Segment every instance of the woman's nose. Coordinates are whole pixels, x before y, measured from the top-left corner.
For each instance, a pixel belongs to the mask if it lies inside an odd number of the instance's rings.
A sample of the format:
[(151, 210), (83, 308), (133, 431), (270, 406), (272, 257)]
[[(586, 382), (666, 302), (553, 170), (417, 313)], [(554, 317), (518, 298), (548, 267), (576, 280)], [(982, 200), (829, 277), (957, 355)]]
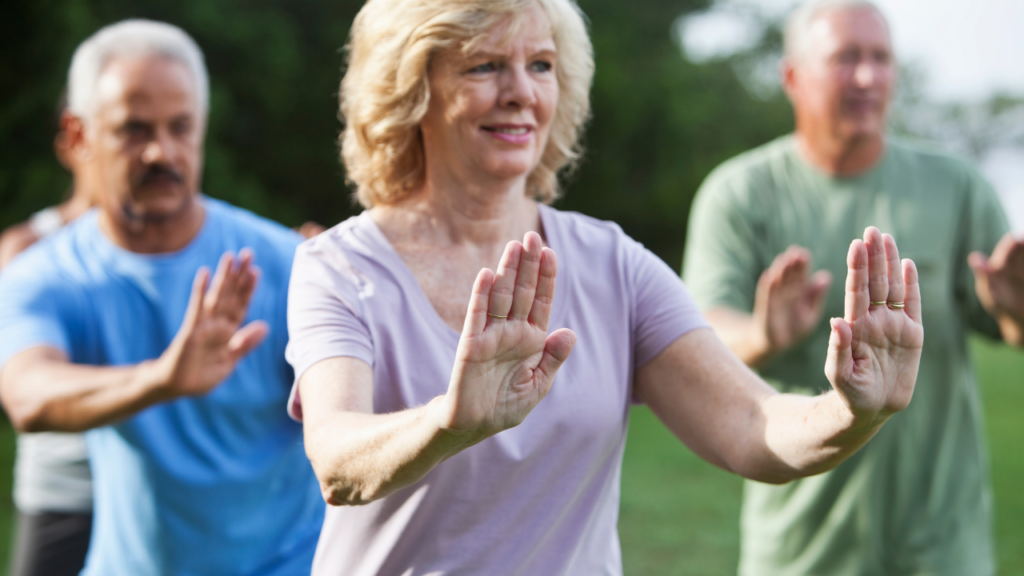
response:
[(533, 105), (536, 101), (534, 82), (524, 67), (509, 66), (503, 75), (500, 96), (500, 105), (505, 106), (528, 107)]

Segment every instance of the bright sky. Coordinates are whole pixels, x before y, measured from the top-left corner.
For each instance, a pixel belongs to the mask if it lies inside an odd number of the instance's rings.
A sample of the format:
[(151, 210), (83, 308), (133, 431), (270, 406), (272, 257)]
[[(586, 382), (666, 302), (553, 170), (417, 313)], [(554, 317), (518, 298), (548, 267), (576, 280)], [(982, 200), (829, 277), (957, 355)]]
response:
[[(892, 26), (896, 52), (902, 60), (919, 64), (926, 69), (929, 80), (929, 92), (935, 99), (979, 99), (1000, 90), (1024, 94), (1024, 0), (874, 0), (887, 16)], [(683, 24), (683, 42), (688, 54), (700, 59), (728, 52), (742, 46), (751, 36), (751, 26), (729, 15), (728, 11), (714, 11)], [(753, 5), (775, 14), (785, 14), (797, 3), (792, 0), (723, 0), (720, 6)]]

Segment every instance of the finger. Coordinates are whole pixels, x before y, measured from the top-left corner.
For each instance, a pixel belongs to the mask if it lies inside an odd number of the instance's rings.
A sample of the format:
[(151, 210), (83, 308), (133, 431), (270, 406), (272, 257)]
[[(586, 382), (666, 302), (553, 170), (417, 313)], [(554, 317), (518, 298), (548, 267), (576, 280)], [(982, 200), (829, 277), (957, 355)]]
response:
[(869, 293), (871, 302), (885, 302), (888, 298), (888, 285), (885, 248), (881, 233), (876, 227), (871, 226), (864, 230), (864, 241), (867, 247), (868, 257)]
[(224, 291), (230, 275), (234, 260), (234, 255), (230, 252), (226, 252), (222, 256), (219, 262), (209, 289), (207, 294), (206, 303), (207, 309), (212, 312), (217, 311), (222, 300)]
[(265, 321), (256, 320), (237, 330), (228, 343), (228, 350), (234, 360), (236, 361), (242, 358), (260, 344), (269, 332), (269, 326)]
[(496, 316), (508, 316), (511, 308), (517, 273), (523, 249), (522, 244), (516, 241), (510, 241), (506, 246), (501, 258), (490, 293), (488, 312)]
[(887, 301), (893, 303), (897, 304), (905, 302), (905, 287), (902, 266), (898, 251), (898, 248), (893, 237), (887, 233), (882, 236), (885, 251), (886, 263), (886, 274), (888, 282), (887, 293)]
[(989, 259), (983, 252), (975, 251), (968, 254), (968, 263), (970, 268), (977, 274), (987, 274), (989, 270)]
[(260, 268), (253, 266), (247, 270), (244, 277), (239, 278), (236, 294), (234, 300), (234, 306), (230, 312), (230, 317), (235, 321), (240, 323), (246, 316), (251, 299), (259, 282), (262, 272)]
[(842, 393), (841, 387), (850, 380), (853, 373), (854, 363), (852, 346), (853, 340), (852, 328), (844, 319), (838, 318), (830, 319), (831, 331), (825, 367), (825, 375), (838, 391)]
[(870, 306), (868, 264), (868, 252), (863, 240), (854, 240), (851, 244), (848, 254), (848, 272), (846, 284), (845, 305), (845, 318), (847, 322), (853, 322), (862, 317), (867, 313)]
[(257, 276), (253, 272), (252, 264), (253, 252), (248, 248), (243, 248), (238, 254), (236, 261), (237, 265), (233, 266), (229, 269), (222, 286), (216, 310), (220, 314), (237, 323), (241, 323), (244, 319), (253, 290), (254, 290)]
[(532, 308), (538, 281), (542, 247), (542, 242), (538, 234), (534, 232), (528, 232), (524, 239), (523, 249), (517, 274), (511, 308), (508, 315), (510, 320), (521, 320), (527, 318), (529, 313)]
[(830, 272), (826, 270), (819, 270), (812, 275), (808, 283), (808, 296), (814, 310), (819, 312), (825, 305), (832, 281), (832, 276)]
[(910, 258), (902, 260), (902, 272), (905, 288), (905, 295), (904, 300), (906, 313), (917, 323), (922, 323), (922, 305), (918, 271), (914, 262)]
[(803, 288), (807, 281), (808, 273), (808, 262), (807, 258), (800, 255), (793, 255), (786, 263), (782, 271), (779, 287), (799, 290)]
[(217, 311), (236, 322), (241, 322), (244, 317), (246, 302), (241, 301), (244, 294), (243, 285), (248, 284), (251, 279), (250, 268), (253, 256), (252, 250), (244, 247), (238, 254), (226, 273), (224, 282), (221, 288)]
[(990, 266), (997, 269), (1001, 268), (1006, 264), (1009, 257), (1018, 243), (1011, 233), (1006, 233), (995, 246), (990, 257), (988, 259)]
[(538, 283), (532, 309), (529, 314), (529, 322), (542, 329), (546, 332), (548, 328), (553, 300), (555, 292), (557, 271), (557, 259), (554, 251), (549, 248), (543, 248), (542, 252)]
[(558, 370), (568, 358), (577, 339), (576, 335), (571, 329), (563, 328), (552, 333), (546, 338), (544, 351), (537, 368), (544, 376), (545, 388), (542, 392), (546, 394)]
[(209, 279), (209, 269), (204, 266), (199, 268), (194, 278), (190, 296), (181, 330), (191, 330), (197, 321), (200, 313), (203, 308), (207, 283)]
[(467, 338), (481, 334), (486, 326), (488, 318), (487, 314), (489, 297), (494, 279), (494, 274), (491, 270), (484, 268), (478, 274), (475, 280), (468, 308), (463, 330), (462, 337)]

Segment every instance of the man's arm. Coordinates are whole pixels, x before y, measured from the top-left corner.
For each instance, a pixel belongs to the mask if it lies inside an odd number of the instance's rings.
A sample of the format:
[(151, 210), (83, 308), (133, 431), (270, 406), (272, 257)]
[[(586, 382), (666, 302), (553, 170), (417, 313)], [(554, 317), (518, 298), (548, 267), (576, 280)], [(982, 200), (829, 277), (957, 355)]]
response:
[(756, 286), (753, 312), (749, 313), (723, 306), (715, 306), (705, 310), (705, 317), (725, 345), (748, 366), (758, 368), (811, 333), (820, 323), (831, 282), (831, 273), (822, 270), (810, 275), (811, 255), (805, 248), (792, 246), (776, 258), (759, 279)]
[(170, 346), (159, 358), (132, 366), (118, 367), (102, 367), (74, 364), (61, 352), (51, 347), (39, 346), (27, 349), (13, 356), (0, 371), (0, 398), (16, 429), (30, 432), (47, 430), (80, 431), (102, 426), (127, 417), (156, 403), (208, 392), (227, 377), (241, 358), (259, 344), (268, 331), (265, 323), (257, 321), (240, 328), (257, 281), (257, 271), (251, 267), (251, 253), (243, 250), (237, 262), (229, 253), (222, 258), (208, 291), (209, 271), (204, 268), (197, 273), (183, 324)]
[(1009, 344), (1019, 348), (1024, 347), (1024, 240), (1017, 239), (1010, 233), (1006, 233), (998, 243), (989, 257), (979, 251), (972, 252), (967, 259), (975, 277), (975, 290), (982, 307), (997, 321), (1004, 340)]
[[(920, 293), (916, 269), (911, 261), (900, 262), (894, 240), (871, 227), (865, 233), (865, 242), (854, 241), (849, 252), (845, 319), (834, 318), (825, 372), (834, 390), (817, 398), (779, 393), (745, 366), (708, 330), (697, 330), (684, 335), (636, 373), (635, 388), (638, 398), (648, 404), (676, 436), (709, 462), (757, 481), (780, 483), (830, 470), (866, 443), (890, 416), (908, 406), (915, 385), (923, 340)], [(871, 302), (890, 302), (898, 307), (875, 304)]]

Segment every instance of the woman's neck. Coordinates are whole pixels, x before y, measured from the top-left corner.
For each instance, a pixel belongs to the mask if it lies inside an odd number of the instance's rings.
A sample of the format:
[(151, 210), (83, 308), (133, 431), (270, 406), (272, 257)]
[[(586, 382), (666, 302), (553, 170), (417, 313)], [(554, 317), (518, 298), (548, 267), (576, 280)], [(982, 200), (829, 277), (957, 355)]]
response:
[(449, 247), (461, 245), (475, 245), (481, 247), (504, 245), (511, 240), (520, 239), (529, 231), (540, 231), (539, 211), (535, 202), (525, 195), (525, 177), (511, 182), (494, 183), (482, 186), (449, 181), (445, 182), (429, 179), (425, 185), (407, 199), (394, 205), (375, 207), (370, 213), (392, 243), (397, 245), (410, 242), (437, 247)]

